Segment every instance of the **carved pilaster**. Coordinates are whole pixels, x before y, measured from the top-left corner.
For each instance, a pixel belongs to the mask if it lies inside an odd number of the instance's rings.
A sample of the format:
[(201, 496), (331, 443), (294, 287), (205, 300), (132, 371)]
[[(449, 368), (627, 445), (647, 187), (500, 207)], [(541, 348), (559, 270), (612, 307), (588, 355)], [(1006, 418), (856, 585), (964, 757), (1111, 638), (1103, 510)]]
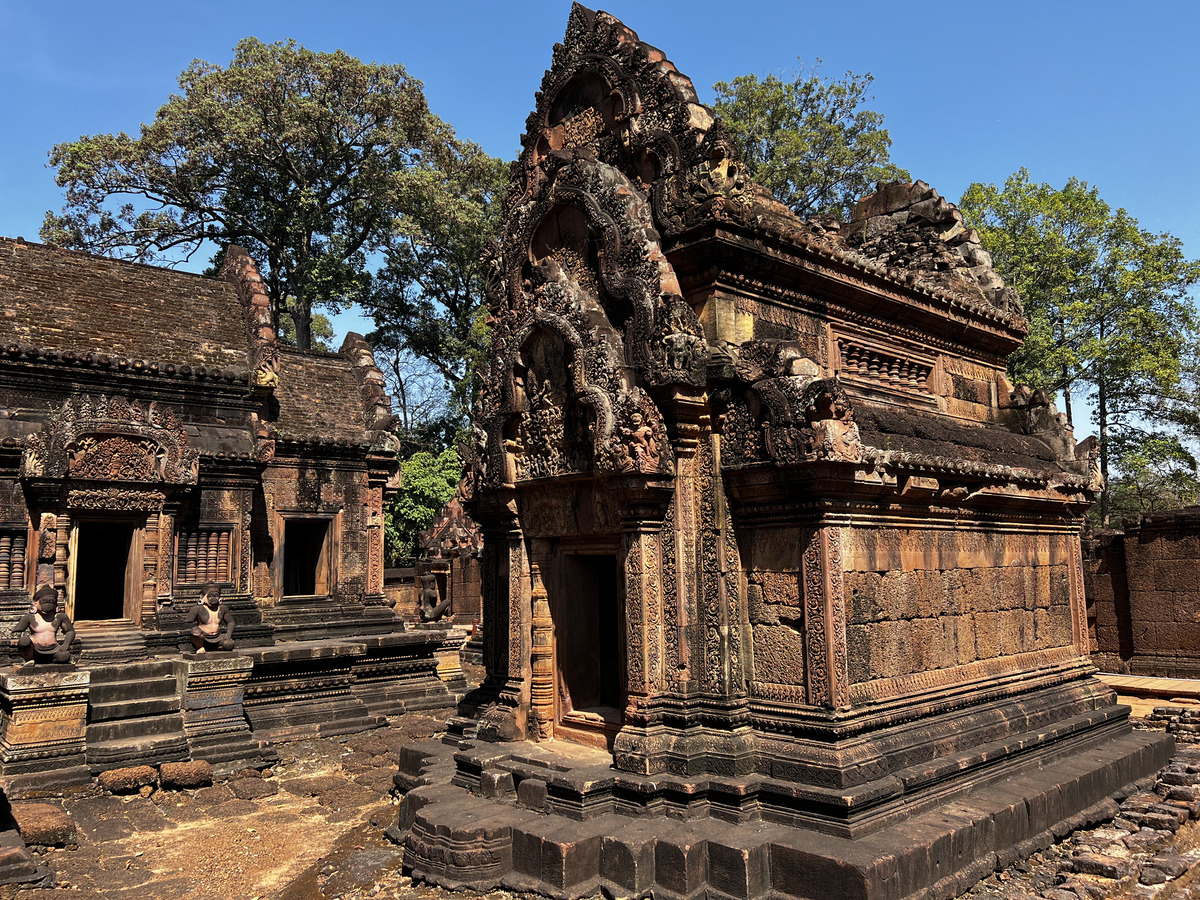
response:
[(374, 486), (369, 489), (366, 533), (368, 550), (367, 594), (371, 597), (377, 597), (382, 602), (384, 579), (384, 535), (383, 490), (382, 486)]
[(159, 546), (160, 534), (160, 515), (156, 512), (149, 512), (143, 532), (143, 573), (139, 615), (139, 625), (148, 626), (155, 621), (158, 591)]
[(823, 527), (804, 530), (802, 552), (805, 652), (807, 664), (808, 700), (810, 704), (840, 709), (849, 705), (849, 687), (846, 633), (846, 618), (841, 540), (841, 528)]
[(1073, 644), (1080, 655), (1089, 656), (1091, 651), (1087, 620), (1086, 603), (1082, 565), (1082, 555), (1081, 540), (1078, 534), (1067, 537), (1067, 549), (1069, 558), (1068, 571)]
[(646, 724), (646, 705), (650, 697), (665, 689), (664, 671), (662, 571), (662, 523), (673, 493), (668, 489), (640, 484), (626, 488), (622, 500), (622, 539), (626, 632), (627, 701), (625, 715), (626, 724)]
[(160, 605), (171, 605), (173, 597), (173, 555), (175, 515), (164, 511), (158, 518), (158, 555), (157, 578), (157, 600)]

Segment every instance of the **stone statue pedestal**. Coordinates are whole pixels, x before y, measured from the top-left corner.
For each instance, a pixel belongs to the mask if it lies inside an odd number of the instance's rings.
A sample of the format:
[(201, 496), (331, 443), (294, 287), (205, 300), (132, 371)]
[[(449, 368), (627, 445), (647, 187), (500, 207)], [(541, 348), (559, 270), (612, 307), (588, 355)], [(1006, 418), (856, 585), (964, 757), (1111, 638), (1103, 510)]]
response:
[(415, 631), (444, 631), (444, 636), (434, 655), (437, 660), (437, 675), (457, 700), (470, 689), (461, 666), (461, 650), (470, 635), (466, 631), (451, 628), (447, 620), (442, 622), (420, 623), (411, 628)]
[(90, 672), (72, 665), (28, 664), (0, 673), (0, 779), (9, 799), (37, 790), (50, 790), (89, 781), (91, 777), (85, 759)]
[(176, 668), (182, 691), (182, 709), (184, 728), (191, 758), (210, 762), (216, 771), (232, 770), (267, 762), (275, 756), (273, 750), (265, 750), (253, 736), (244, 712), (245, 689), (254, 666), (254, 659), (234, 652), (207, 652), (203, 653), (184, 653)]

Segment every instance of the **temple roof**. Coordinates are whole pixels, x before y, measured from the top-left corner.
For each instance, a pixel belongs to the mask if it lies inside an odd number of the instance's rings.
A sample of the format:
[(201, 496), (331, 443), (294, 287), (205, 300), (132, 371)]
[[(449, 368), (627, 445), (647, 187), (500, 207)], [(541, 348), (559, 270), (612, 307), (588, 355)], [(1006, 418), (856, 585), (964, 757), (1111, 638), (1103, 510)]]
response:
[(274, 392), (279, 404), (279, 416), (272, 429), (279, 437), (290, 440), (324, 442), (342, 440), (357, 443), (369, 440), (364, 425), (363, 398), (350, 361), (342, 355), (280, 347), (280, 378)]
[(248, 345), (242, 304), (233, 285), (224, 280), (97, 256), (19, 240), (0, 238), (0, 294), (4, 299), (0, 323), (0, 343), (150, 361), (245, 372), (248, 366)]

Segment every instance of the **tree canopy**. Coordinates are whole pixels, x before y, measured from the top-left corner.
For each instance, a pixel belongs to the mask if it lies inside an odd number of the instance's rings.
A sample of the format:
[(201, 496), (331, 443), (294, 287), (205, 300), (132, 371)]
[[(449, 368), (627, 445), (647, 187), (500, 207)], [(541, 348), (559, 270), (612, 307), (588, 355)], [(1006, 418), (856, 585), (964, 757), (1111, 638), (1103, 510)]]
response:
[(249, 37), (239, 43), (227, 68), (197, 59), (179, 77), (180, 94), (173, 94), (136, 138), (125, 133), (92, 135), (54, 146), (49, 158), (67, 198), (61, 214), (47, 213), (41, 234), (47, 242), (147, 262), (173, 263), (192, 257), (209, 241), (221, 248), (236, 243), (245, 246), (262, 269), (273, 303), (277, 327), (288, 317), (299, 347), (310, 347), (313, 308), (343, 308), (366, 287), (367, 256), (389, 242), (397, 218), (421, 205), (439, 179), (429, 173), (442, 159), (481, 154), (476, 146), (458, 142), (449, 126), (429, 112), (420, 84), (399, 65), (367, 64), (343, 52), (315, 53), (291, 41), (268, 44)]
[[(1147, 232), (1123, 209), (1113, 210), (1088, 183), (1073, 178), (1061, 189), (1033, 182), (1024, 168), (1009, 178), (1004, 186), (971, 184), (958, 204), (969, 222), (977, 227), (999, 273), (1022, 295), (1031, 332), (1023, 349), (1009, 360), (1012, 378), (1052, 392), (1063, 391), (1068, 407), (1074, 390), (1081, 387), (1094, 401), (1102, 473), (1108, 483), (1112, 461), (1121, 464), (1121, 455), (1143, 450), (1152, 437), (1161, 450), (1172, 440), (1169, 431), (1184, 396), (1184, 361), (1196, 339), (1197, 317), (1188, 291), (1200, 280), (1200, 262), (1185, 258), (1181, 241), (1169, 234)], [(1100, 518), (1108, 525), (1111, 497), (1107, 486), (1101, 497)], [(1129, 467), (1141, 465), (1130, 455)]]
[(416, 556), (419, 549), (417, 544), (420, 533), (431, 525), (439, 509), (453, 498), (458, 482), (462, 475), (462, 464), (455, 450), (447, 449), (437, 455), (424, 451), (415, 453), (401, 464), (401, 488), (390, 502), (385, 525), (385, 552), (389, 560)]
[(891, 139), (883, 126), (883, 114), (862, 107), (873, 99), (868, 93), (874, 77), (847, 72), (841, 80), (821, 77), (816, 67), (798, 71), (790, 82), (773, 75), (745, 75), (714, 85), (716, 110), (740, 142), (751, 178), (771, 191), (802, 218), (827, 213), (846, 220), (855, 202), (881, 181), (912, 180), (908, 172), (889, 162)]

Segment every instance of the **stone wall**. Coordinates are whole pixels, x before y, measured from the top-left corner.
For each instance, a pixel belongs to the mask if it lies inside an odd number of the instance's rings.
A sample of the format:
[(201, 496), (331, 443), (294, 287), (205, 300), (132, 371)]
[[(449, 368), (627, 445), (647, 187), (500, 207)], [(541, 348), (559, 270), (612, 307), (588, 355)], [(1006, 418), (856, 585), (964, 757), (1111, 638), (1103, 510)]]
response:
[(1200, 506), (1175, 511), (1145, 514), (1135, 520), (1125, 521), (1125, 534), (1103, 533), (1088, 542), (1085, 558), (1089, 611), (1095, 618), (1095, 661), (1104, 670), (1123, 674), (1187, 678), (1200, 677)]

